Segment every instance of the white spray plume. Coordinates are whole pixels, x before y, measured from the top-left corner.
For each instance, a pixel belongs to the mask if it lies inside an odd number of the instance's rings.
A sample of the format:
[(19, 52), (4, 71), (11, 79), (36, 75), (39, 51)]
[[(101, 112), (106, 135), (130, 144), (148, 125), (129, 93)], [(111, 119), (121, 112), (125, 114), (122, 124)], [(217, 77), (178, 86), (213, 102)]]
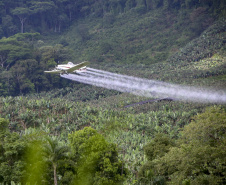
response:
[(189, 86), (185, 86), (168, 83), (155, 80), (151, 80), (125, 75), (118, 74), (96, 69), (91, 68), (87, 68), (87, 72), (80, 75), (71, 74), (65, 75), (61, 75), (61, 77), (82, 83), (83, 83), (115, 90), (122, 92), (126, 92), (141, 96), (150, 97), (155, 97), (164, 98), (169, 97), (176, 100), (196, 102), (226, 104), (226, 94), (225, 90), (218, 91), (207, 89)]

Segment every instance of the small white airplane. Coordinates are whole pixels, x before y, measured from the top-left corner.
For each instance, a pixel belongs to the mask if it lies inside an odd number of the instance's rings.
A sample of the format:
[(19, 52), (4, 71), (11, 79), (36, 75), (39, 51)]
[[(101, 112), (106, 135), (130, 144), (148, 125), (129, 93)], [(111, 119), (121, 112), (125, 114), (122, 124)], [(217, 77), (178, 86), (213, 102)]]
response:
[(46, 73), (50, 73), (55, 74), (59, 73), (62, 74), (66, 73), (66, 74), (74, 72), (78, 73), (85, 72), (86, 70), (86, 65), (87, 65), (90, 63), (86, 61), (78, 64), (73, 64), (72, 62), (68, 62), (68, 64), (56, 65), (58, 66), (54, 67), (56, 68), (50, 71), (43, 71)]

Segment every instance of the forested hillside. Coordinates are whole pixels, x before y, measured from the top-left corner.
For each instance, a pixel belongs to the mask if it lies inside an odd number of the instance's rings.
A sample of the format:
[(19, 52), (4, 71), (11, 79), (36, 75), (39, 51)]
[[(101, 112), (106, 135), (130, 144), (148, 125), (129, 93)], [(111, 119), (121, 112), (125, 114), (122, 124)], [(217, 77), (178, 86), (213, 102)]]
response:
[[(120, 68), (120, 67), (138, 69), (141, 65), (148, 69), (151, 64), (160, 64), (163, 62), (171, 63), (174, 61), (196, 61), (211, 56), (224, 47), (225, 31), (225, 1), (205, 1), (189, 0), (179, 1), (159, 0), (137, 1), (139, 0), (105, 1), (65, 1), (21, 1), (17, 2), (9, 1), (1, 1), (1, 10), (0, 31), (2, 39), (0, 41), (0, 60), (1, 68), (0, 95), (19, 95), (50, 90), (54, 88), (60, 88), (68, 86), (68, 82), (55, 76), (43, 75), (42, 71), (52, 68), (59, 63), (64, 63), (70, 60), (77, 62), (84, 60), (90, 61), (92, 66), (105, 67), (113, 71), (115, 67)], [(192, 39), (199, 38), (188, 46), (187, 45)], [(199, 37), (201, 33), (210, 26), (208, 31)], [(182, 51), (179, 50), (184, 47)]]
[[(21, 0), (16, 2), (12, 0), (0, 0), (0, 129), (0, 184), (78, 184), (85, 185), (98, 184), (102, 185), (129, 184), (137, 185), (156, 184), (226, 184), (225, 132), (226, 108), (225, 104), (218, 101), (219, 104), (183, 101), (177, 101), (175, 98), (138, 105), (135, 103), (148, 100), (144, 97), (79, 83), (64, 79), (58, 75), (46, 74), (42, 71), (53, 69), (56, 65), (69, 62), (78, 63), (85, 60), (90, 61), (90, 67), (147, 79), (205, 88), (225, 94), (226, 76), (226, 1), (222, 0), (41, 0)], [(134, 102), (134, 106), (126, 107)]]
[(29, 0), (15, 1), (11, 0), (7, 1), (5, 0), (1, 0), (1, 10), (0, 14), (1, 20), (1, 27), (0, 32), (1, 36), (10, 36), (15, 34), (19, 32), (23, 33), (26, 32), (39, 32), (43, 34), (50, 32), (61, 32), (67, 28), (76, 20), (83, 17), (104, 17), (109, 24), (113, 20), (113, 16), (116, 15), (131, 11), (137, 12), (141, 14), (145, 14), (147, 12), (155, 9), (164, 8), (165, 11), (172, 10), (178, 10), (182, 9), (184, 10), (192, 8), (205, 7), (214, 14), (220, 14), (224, 15), (225, 11), (225, 0), (216, 0), (218, 1), (210, 0), (207, 1), (203, 0), (176, 0), (178, 1), (170, 0), (121, 0), (113, 1), (91, 0), (86, 1), (80, 0), (46, 0), (42, 1), (34, 0)]

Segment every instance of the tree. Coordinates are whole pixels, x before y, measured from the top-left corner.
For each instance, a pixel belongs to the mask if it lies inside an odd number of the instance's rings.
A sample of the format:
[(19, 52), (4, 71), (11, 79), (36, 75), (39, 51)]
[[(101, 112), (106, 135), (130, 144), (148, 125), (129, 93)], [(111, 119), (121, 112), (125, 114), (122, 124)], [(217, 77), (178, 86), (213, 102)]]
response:
[(79, 36), (80, 36), (82, 41), (85, 41), (89, 39), (90, 37), (89, 31), (87, 25), (85, 24), (79, 24), (77, 28), (77, 32)]
[(0, 182), (2, 182), (6, 184), (10, 184), (12, 180), (13, 181), (18, 183), (21, 182), (21, 179), (24, 173), (23, 167), (24, 169), (23, 157), (25, 149), (25, 141), (20, 136), (18, 133), (10, 133), (8, 129), (7, 128), (9, 123), (6, 119), (0, 118), (0, 126), (3, 130), (0, 133)]
[(175, 146), (175, 141), (164, 134), (157, 134), (151, 142), (144, 147), (144, 151), (146, 158), (147, 156), (148, 161), (147, 163), (143, 165), (139, 171), (138, 175), (139, 177), (139, 182), (141, 182), (145, 184), (153, 183), (154, 184), (161, 184), (165, 182), (164, 176), (160, 176), (154, 173), (154, 166), (152, 162), (154, 160), (164, 156), (169, 151), (171, 147)]
[(0, 133), (3, 133), (7, 131), (8, 130), (8, 126), (9, 124), (8, 120), (4, 119), (5, 118), (0, 118)]
[(47, 181), (46, 172), (47, 171), (49, 170), (47, 165), (45, 162), (43, 154), (43, 146), (45, 141), (45, 137), (47, 137), (47, 133), (43, 131), (37, 129), (31, 128), (27, 128), (29, 129), (26, 129), (24, 134), (23, 137), (27, 144), (26, 145), (24, 157), (25, 169), (24, 167), (25, 172), (23, 178), (21, 182), (23, 184), (43, 184), (43, 182)]
[[(16, 87), (13, 88), (15, 88), (15, 92), (19, 91), (19, 94), (25, 94), (30, 93), (35, 91), (35, 84), (36, 84), (33, 78), (34, 78), (35, 75), (38, 74), (39, 70), (37, 71), (35, 71), (36, 63), (38, 63), (34, 60), (29, 60), (22, 60), (17, 62), (10, 70), (12, 77), (11, 75), (11, 80), (14, 81)], [(34, 65), (31, 64), (34, 63)], [(16, 94), (18, 94), (17, 92)]]
[(51, 163), (52, 164), (54, 179), (54, 185), (57, 185), (57, 168), (60, 160), (61, 160), (67, 157), (66, 155), (68, 151), (68, 147), (64, 145), (60, 145), (60, 144), (57, 139), (53, 139), (48, 137), (46, 139), (47, 143), (44, 146), (43, 153), (44, 151), (44, 156), (47, 162)]
[(179, 145), (176, 147), (171, 147), (168, 153), (166, 153), (163, 157), (156, 159), (152, 161), (152, 168), (156, 174), (165, 176), (166, 180), (170, 179), (169, 183), (176, 184), (226, 184), (226, 152), (225, 148), (226, 144), (226, 114), (225, 110), (219, 107), (215, 106), (210, 108), (207, 108), (205, 112), (194, 117), (194, 119), (189, 125), (185, 126), (184, 130), (181, 132), (182, 136), (178, 141)]
[(37, 72), (42, 73), (42, 71), (40, 71), (40, 67), (38, 67), (38, 63), (35, 60), (29, 59), (33, 57), (34, 45), (36, 38), (40, 35), (37, 33), (22, 33), (24, 34), (19, 33), (8, 38), (4, 38), (0, 40), (0, 59), (1, 71), (2, 71), (0, 80), (2, 84), (1, 90), (3, 95), (7, 92), (2, 89), (8, 90), (8, 95), (15, 95), (23, 93), (28, 93), (34, 91), (35, 87), (35, 81), (34, 77)]
[[(42, 29), (42, 31), (45, 31), (45, 28), (48, 23), (47, 21), (48, 19), (46, 18), (51, 17), (52, 14), (55, 13), (55, 9), (57, 8), (54, 3), (53, 1), (47, 1), (49, 2), (45, 1), (41, 2), (42, 1), (33, 1), (31, 4), (30, 9), (33, 15), (39, 14), (33, 18), (38, 18), (37, 22), (38, 21), (39, 21), (41, 25)], [(50, 20), (50, 24), (51, 22), (53, 20)]]
[(9, 66), (13, 59), (17, 57), (16, 53), (19, 52), (20, 48), (20, 47), (13, 44), (9, 43), (7, 39), (1, 39), (0, 42), (1, 43), (0, 48), (0, 63), (1, 67), (6, 69), (7, 70)]
[(30, 14), (31, 12), (29, 8), (19, 7), (15, 8), (13, 11), (12, 9), (12, 14), (18, 16), (19, 20), (20, 18), (21, 28), (21, 33), (25, 32), (24, 31), (24, 24), (27, 18)]
[(27, 33), (23, 34), (17, 34), (8, 38), (2, 38), (0, 41), (0, 66), (6, 70), (10, 67), (10, 65), (16, 61), (21, 59), (25, 59), (31, 57), (32, 52), (33, 48), (33, 42), (38, 34), (36, 33)]
[(58, 32), (61, 32), (61, 28), (62, 24), (66, 22), (68, 19), (66, 15), (67, 14), (60, 14), (58, 17)]
[(70, 60), (72, 57), (71, 52), (72, 54), (72, 51), (66, 47), (62, 47), (64, 46), (60, 44), (56, 44), (55, 46), (44, 46), (40, 48), (40, 51), (42, 56), (42, 60), (46, 62), (52, 60), (50, 59), (55, 59), (53, 60), (57, 63), (53, 63), (53, 65), (52, 66), (48, 66), (48, 67), (52, 67), (58, 63), (56, 62), (61, 62), (61, 63), (67, 60)]
[(73, 172), (72, 168), (75, 166), (73, 162), (68, 155), (70, 153), (66, 144), (62, 142), (57, 138), (48, 136), (49, 133), (41, 130), (32, 128), (29, 128), (25, 130), (23, 137), (27, 142), (26, 150), (24, 157), (25, 167), (25, 171), (23, 179), (22, 184), (54, 184), (59, 184), (70, 184), (73, 176)]
[(175, 146), (175, 144), (173, 140), (166, 135), (162, 134), (157, 134), (151, 142), (144, 147), (144, 151), (146, 156), (147, 156), (147, 159), (151, 161), (159, 157), (161, 157), (165, 155), (165, 153), (167, 153), (172, 146)]
[(130, 10), (132, 8), (136, 6), (136, 1), (134, 0), (127, 0), (126, 3), (126, 8), (125, 6), (126, 10)]
[(17, 26), (13, 23), (13, 19), (12, 16), (8, 15), (4, 15), (6, 16), (2, 17), (2, 25), (1, 25), (4, 32), (4, 36), (9, 36), (18, 32), (18, 30)]
[(124, 180), (126, 176), (127, 172), (126, 168), (124, 166), (123, 162), (118, 159), (118, 155), (117, 150), (115, 145), (107, 142), (102, 135), (98, 134), (97, 131), (89, 127), (85, 127), (84, 129), (73, 133), (69, 135), (70, 144), (74, 158), (78, 163), (77, 171), (74, 181), (75, 184), (91, 184), (110, 185), (121, 184)]

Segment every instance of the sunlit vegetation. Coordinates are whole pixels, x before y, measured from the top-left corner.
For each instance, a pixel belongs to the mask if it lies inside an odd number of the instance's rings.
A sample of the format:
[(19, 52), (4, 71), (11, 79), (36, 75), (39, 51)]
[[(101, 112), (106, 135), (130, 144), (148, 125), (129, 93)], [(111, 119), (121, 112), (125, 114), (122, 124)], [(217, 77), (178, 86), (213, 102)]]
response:
[(140, 181), (145, 184), (150, 183), (168, 182), (170, 184), (203, 184), (207, 183), (214, 184), (225, 184), (226, 180), (225, 175), (226, 160), (225, 146), (225, 132), (226, 114), (225, 110), (218, 107), (207, 108), (205, 112), (194, 117), (194, 120), (181, 131), (181, 137), (178, 139), (176, 144), (171, 141), (164, 136), (158, 136), (149, 144), (145, 148), (145, 154), (149, 161), (140, 169)]
[[(56, 136), (66, 141), (68, 134), (74, 131), (83, 129), (84, 127), (89, 126), (95, 129), (104, 136), (108, 141), (116, 144), (119, 150), (119, 158), (125, 162), (125, 167), (129, 169), (130, 178), (134, 178), (134, 175), (138, 173), (139, 166), (143, 164), (145, 160), (144, 156), (141, 153), (144, 145), (148, 143), (155, 134), (160, 133), (165, 133), (172, 138), (177, 138), (179, 130), (189, 123), (191, 119), (191, 117), (202, 110), (203, 105), (189, 104), (179, 104), (175, 102), (167, 103), (156, 103), (152, 105), (148, 105), (140, 106), (134, 109), (122, 110), (123, 106), (113, 106), (113, 101), (110, 105), (100, 104), (95, 108), (96, 103), (87, 106), (87, 103), (67, 101), (66, 99), (57, 99), (53, 98), (49, 99), (45, 98), (31, 100), (25, 97), (9, 97), (1, 99), (1, 115), (10, 121), (10, 131), (25, 132), (30, 127), (37, 128)], [(115, 107), (114, 109), (110, 110), (110, 107)], [(148, 110), (144, 115), (145, 109)]]
[(38, 129), (28, 129), (22, 136), (15, 132), (14, 133), (10, 133), (6, 126), (8, 121), (1, 118), (0, 121), (0, 125), (2, 129), (0, 137), (1, 137), (1, 143), (0, 147), (1, 151), (0, 166), (0, 176), (1, 182), (8, 184), (12, 182), (27, 184), (77, 184), (119, 184), (124, 181), (127, 175), (127, 170), (124, 163), (120, 160), (119, 161), (116, 145), (108, 142), (95, 130), (88, 127), (76, 132), (72, 132), (69, 136), (69, 143), (60, 140), (59, 137), (48, 136), (49, 132), (47, 131), (42, 131)]

